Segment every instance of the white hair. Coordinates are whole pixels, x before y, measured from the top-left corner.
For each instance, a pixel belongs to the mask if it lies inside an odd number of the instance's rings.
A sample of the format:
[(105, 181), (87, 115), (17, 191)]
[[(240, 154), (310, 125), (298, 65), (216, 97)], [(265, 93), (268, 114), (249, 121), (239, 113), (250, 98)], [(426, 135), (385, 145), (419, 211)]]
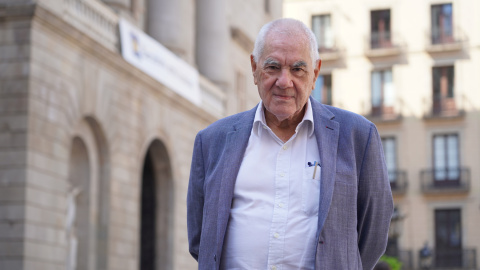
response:
[[(254, 61), (257, 63), (263, 53), (265, 45), (265, 41), (267, 34), (273, 31), (284, 32), (293, 35), (303, 34), (303, 36), (307, 39), (309, 46), (311, 59), (313, 64), (314, 64), (320, 59), (318, 51), (318, 46), (316, 38), (313, 32), (302, 22), (298, 20), (289, 18), (282, 18), (270, 22), (264, 25), (260, 30), (255, 41), (254, 48), (252, 54)], [(293, 33), (292, 30), (297, 30)], [(281, 27), (286, 26), (288, 27)]]

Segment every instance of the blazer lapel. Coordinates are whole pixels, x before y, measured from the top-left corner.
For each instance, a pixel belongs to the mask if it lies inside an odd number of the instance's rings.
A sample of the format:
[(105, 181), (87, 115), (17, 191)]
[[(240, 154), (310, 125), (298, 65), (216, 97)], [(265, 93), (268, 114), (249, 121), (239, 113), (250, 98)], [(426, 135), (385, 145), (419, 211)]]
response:
[(314, 116), (315, 126), (315, 133), (319, 150), (322, 169), (321, 174), (321, 182), (319, 206), (318, 221), (318, 229), (317, 234), (321, 231), (325, 222), (330, 206), (332, 198), (334, 187), (336, 171), (336, 164), (337, 150), (339, 135), (339, 131), (340, 127), (339, 123), (333, 120), (335, 115), (318, 102), (313, 101), (311, 102)]
[[(217, 232), (217, 250), (221, 251), (223, 246), (224, 236), (225, 235), (231, 207), (234, 191), (235, 182), (240, 168), (250, 135), (257, 106), (251, 110), (241, 119), (233, 125), (233, 130), (227, 134), (226, 143), (222, 157), (224, 157), (221, 165), (223, 168), (222, 178), (220, 180), (220, 191), (218, 203)], [(220, 253), (216, 256), (219, 257)]]

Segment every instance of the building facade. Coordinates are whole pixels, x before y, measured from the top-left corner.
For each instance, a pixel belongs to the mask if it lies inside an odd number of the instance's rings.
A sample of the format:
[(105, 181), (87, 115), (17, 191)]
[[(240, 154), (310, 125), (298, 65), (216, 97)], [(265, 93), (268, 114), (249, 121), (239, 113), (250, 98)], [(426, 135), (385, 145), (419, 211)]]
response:
[[(254, 106), (259, 100), (251, 75), (250, 54), (256, 34), (264, 23), (282, 16), (282, 0), (254, 0), (238, 1), (208, 0), (0, 0), (0, 269), (12, 270), (23, 269), (47, 270), (82, 269), (196, 269), (196, 263), (188, 253), (186, 218), (186, 196), (194, 138), (197, 132), (219, 118)], [(173, 53), (175, 60), (164, 63), (161, 55), (148, 56), (174, 73), (175, 79), (182, 79), (182, 72), (173, 68), (173, 62), (189, 66), (195, 76), (191, 89), (174, 89), (155, 77), (155, 68), (145, 71), (122, 57), (122, 49), (131, 46), (136, 54), (142, 45), (133, 39), (130, 45), (121, 40), (120, 21), (126, 22), (153, 43), (161, 45)], [(199, 99), (194, 102), (187, 95), (199, 91)]]
[(477, 259), (480, 248), (480, 231), (476, 228), (480, 222), (480, 79), (478, 72), (480, 68), (480, 17), (476, 16), (480, 11), (480, 2), (472, 0), (373, 1), (369, 0), (356, 1), (312, 0), (284, 0), (284, 16), (298, 19), (311, 26), (317, 37), (322, 64), (321, 73), (313, 95), (323, 102), (362, 114), (376, 124), (382, 138), (396, 210), (392, 219), (387, 254), (399, 258), (403, 263), (403, 269), (419, 269), (423, 266), (429, 269), (478, 269)]

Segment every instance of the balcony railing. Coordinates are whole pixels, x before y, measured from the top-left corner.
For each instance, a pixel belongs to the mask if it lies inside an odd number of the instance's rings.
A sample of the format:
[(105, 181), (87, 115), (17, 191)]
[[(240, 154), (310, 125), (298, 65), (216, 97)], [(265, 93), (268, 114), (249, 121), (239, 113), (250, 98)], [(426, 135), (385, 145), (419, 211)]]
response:
[(400, 170), (396, 170), (394, 171), (390, 171), (388, 172), (392, 193), (397, 194), (403, 194), (406, 192), (408, 185), (407, 177), (407, 173), (404, 171)]
[(380, 32), (372, 32), (367, 38), (366, 50), (365, 52), (368, 57), (373, 57), (394, 56), (400, 54), (403, 46), (399, 35), (393, 33), (389, 31), (382, 31)]
[(431, 258), (425, 258), (421, 256), (419, 251), (419, 257), (420, 269), (425, 269), (425, 267), (429, 267), (426, 269), (461, 270), (473, 270), (477, 269), (476, 248), (468, 248), (470, 249), (446, 250), (433, 250)]
[(403, 106), (403, 100), (398, 98), (397, 98), (394, 103), (388, 106), (381, 104), (377, 106), (373, 106), (373, 104), (369, 103), (363, 103), (363, 115), (367, 117), (370, 121), (378, 123), (379, 122), (393, 122), (398, 121), (402, 119), (402, 114), (401, 114)]
[(333, 42), (329, 42), (319, 43), (318, 46), (318, 50), (320, 57), (320, 58), (323, 62), (328, 61), (334, 61), (339, 60), (342, 56), (343, 51), (339, 43), (334, 39)]
[(428, 119), (435, 118), (455, 118), (462, 117), (465, 113), (464, 109), (463, 109), (465, 101), (465, 97), (461, 95), (458, 99), (454, 98), (440, 97), (435, 97), (428, 101), (424, 101), (424, 118)]
[(398, 255), (398, 259), (402, 264), (402, 270), (413, 270), (414, 263), (413, 262), (413, 252), (410, 250), (399, 250)]
[(422, 191), (425, 193), (452, 192), (459, 193), (468, 192), (470, 188), (470, 172), (469, 168), (444, 168), (440, 169), (430, 169), (421, 171), (421, 177)]
[(372, 49), (389, 48), (393, 47), (391, 36), (392, 36), (390, 31), (385, 31), (381, 32), (372, 32), (370, 36), (370, 48)]
[(457, 28), (446, 30), (448, 29), (439, 29), (433, 30), (427, 33), (427, 50), (431, 53), (439, 52), (458, 51), (462, 49), (464, 45), (467, 41), (467, 37), (464, 33), (460, 28), (456, 27)]

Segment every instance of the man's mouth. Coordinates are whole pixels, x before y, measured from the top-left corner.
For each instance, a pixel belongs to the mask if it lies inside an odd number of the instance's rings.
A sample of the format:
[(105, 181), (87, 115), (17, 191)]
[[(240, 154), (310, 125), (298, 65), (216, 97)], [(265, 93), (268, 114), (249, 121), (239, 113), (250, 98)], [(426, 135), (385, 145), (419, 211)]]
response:
[(289, 99), (293, 98), (293, 96), (283, 95), (274, 94), (275, 97), (279, 99), (285, 100), (289, 100)]

